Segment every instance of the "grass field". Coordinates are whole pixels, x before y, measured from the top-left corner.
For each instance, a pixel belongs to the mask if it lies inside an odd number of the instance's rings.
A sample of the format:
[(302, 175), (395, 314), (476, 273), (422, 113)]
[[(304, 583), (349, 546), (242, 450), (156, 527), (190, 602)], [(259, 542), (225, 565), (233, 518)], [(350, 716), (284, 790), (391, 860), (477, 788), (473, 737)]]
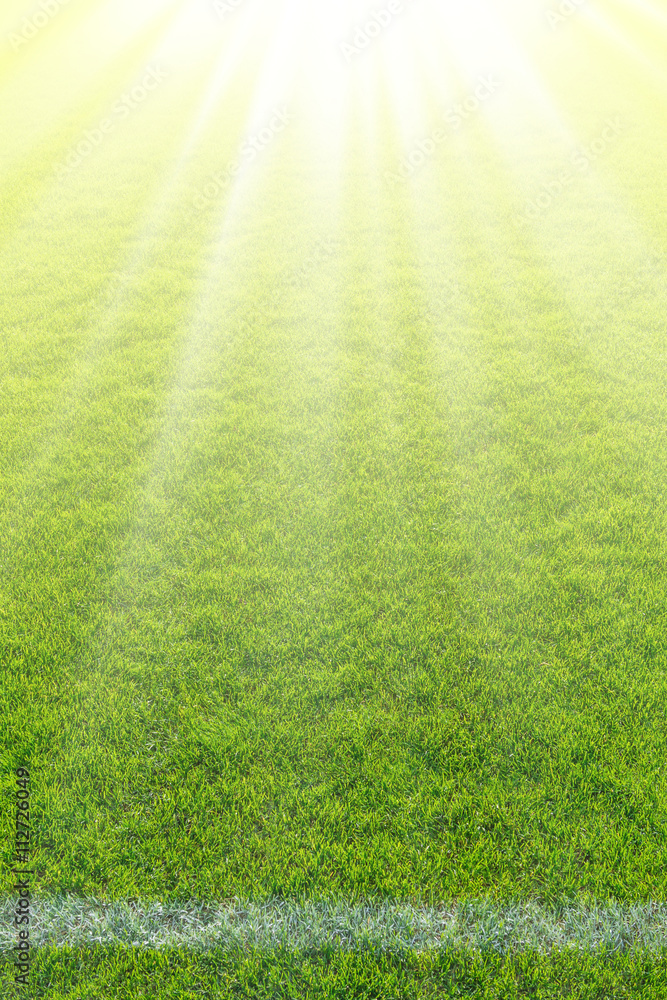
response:
[[(156, 0), (54, 0), (48, 11), (7, 0), (1, 13), (0, 120), (0, 563), (2, 860), (0, 997), (392, 997), (664, 997), (667, 993), (667, 568), (667, 65), (667, 7), (652, 0), (590, 0), (570, 8), (525, 0), (374, 5), (239, 0), (234, 4)], [(31, 985), (14, 984), (17, 768), (29, 770)]]

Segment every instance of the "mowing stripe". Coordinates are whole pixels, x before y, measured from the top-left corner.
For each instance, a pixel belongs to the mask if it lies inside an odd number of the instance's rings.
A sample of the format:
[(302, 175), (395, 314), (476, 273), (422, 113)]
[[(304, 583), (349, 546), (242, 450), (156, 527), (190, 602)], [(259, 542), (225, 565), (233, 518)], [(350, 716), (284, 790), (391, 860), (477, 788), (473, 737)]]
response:
[[(81, 947), (95, 944), (136, 946), (155, 949), (173, 947), (203, 950), (221, 947), (229, 951), (249, 947), (270, 951), (283, 947), (296, 951), (333, 947), (344, 950), (420, 951), (445, 948), (510, 953), (531, 949), (543, 953), (570, 948), (590, 952), (601, 948), (623, 951), (667, 949), (667, 904), (645, 903), (630, 905), (585, 906), (577, 903), (548, 911), (532, 901), (503, 907), (484, 900), (466, 901), (433, 907), (391, 903), (290, 902), (272, 901), (260, 904), (236, 900), (218, 906), (120, 902), (104, 903), (92, 898), (60, 896), (33, 901), (31, 912), (31, 942), (36, 947)], [(4, 899), (0, 905), (0, 950), (7, 952), (15, 944), (13, 927), (14, 899)]]

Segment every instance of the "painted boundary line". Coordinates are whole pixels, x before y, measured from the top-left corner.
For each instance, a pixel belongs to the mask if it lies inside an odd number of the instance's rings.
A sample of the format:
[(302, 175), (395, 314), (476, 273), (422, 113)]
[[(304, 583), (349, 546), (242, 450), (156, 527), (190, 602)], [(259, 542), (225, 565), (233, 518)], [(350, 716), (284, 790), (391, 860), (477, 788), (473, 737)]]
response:
[[(268, 901), (263, 904), (235, 901), (215, 906), (120, 902), (103, 903), (93, 898), (58, 896), (33, 901), (31, 947), (81, 947), (96, 944), (133, 946), (153, 949), (180, 947), (198, 951), (221, 947), (230, 951), (248, 947), (271, 951), (282, 946), (299, 952), (333, 946), (341, 950), (421, 951), (446, 948), (513, 953), (530, 949), (543, 953), (571, 948), (583, 952), (603, 948), (616, 951), (659, 951), (667, 948), (667, 904), (654, 903), (591, 905), (573, 904), (549, 911), (532, 902), (500, 906), (481, 899), (431, 907), (386, 902), (366, 903)], [(6, 954), (14, 946), (13, 900), (4, 898), (0, 903), (0, 951)]]

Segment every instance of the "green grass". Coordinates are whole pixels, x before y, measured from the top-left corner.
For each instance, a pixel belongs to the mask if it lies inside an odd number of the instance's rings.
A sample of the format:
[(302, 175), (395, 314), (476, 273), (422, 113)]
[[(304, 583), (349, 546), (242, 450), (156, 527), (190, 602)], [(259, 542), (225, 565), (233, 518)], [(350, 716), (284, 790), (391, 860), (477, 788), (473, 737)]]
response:
[(651, 1000), (664, 996), (667, 980), (664, 961), (651, 954), (635, 956), (602, 953), (601, 957), (565, 951), (546, 956), (526, 951), (512, 957), (465, 951), (443, 953), (371, 954), (336, 950), (306, 955), (279, 951), (275, 953), (219, 951), (200, 955), (178, 950), (163, 952), (122, 949), (90, 948), (83, 951), (47, 950), (40, 955), (33, 974), (34, 996), (40, 1000), (68, 1000), (79, 995), (95, 1000), (157, 996), (173, 1000), (185, 998), (223, 998), (339, 1000), (352, 996), (369, 1000), (419, 1000), (462, 997), (515, 998), (586, 1000), (590, 998), (633, 997)]
[[(339, 169), (325, 150), (336, 130), (299, 79), (288, 104), (295, 117), (240, 179), (198, 212), (192, 201), (284, 101), (280, 91), (252, 103), (275, 25), (267, 24), (181, 161), (221, 46), (233, 51), (234, 20), (198, 62), (172, 60), (166, 81), (63, 181), (52, 170), (151, 62), (170, 11), (122, 46), (81, 15), (100, 6), (67, 9), (2, 67), (2, 129), (15, 140), (0, 152), (3, 209), (0, 259), (0, 567), (2, 860), (11, 864), (13, 768), (31, 767), (36, 905), (57, 895), (186, 904), (193, 900), (390, 901), (436, 906), (453, 900), (632, 905), (666, 900), (667, 717), (665, 284), (667, 91), (658, 77), (655, 24), (610, 1), (596, 6), (634, 41), (644, 61), (619, 52), (582, 12), (557, 32), (536, 33), (530, 53), (566, 132), (507, 64), (499, 92), (402, 185), (382, 179), (442, 118), (441, 83), (463, 101), (477, 73), (459, 79), (445, 59), (440, 79), (418, 62), (419, 116), (403, 120), (390, 70), (366, 77), (385, 41), (349, 70)], [(105, 950), (40, 948), (33, 973), (35, 996), (139, 996), (149, 972), (154, 996), (272, 996), (661, 996), (665, 956), (519, 955), (314, 951), (308, 954), (136, 952), (115, 944)], [(574, 144), (589, 147), (614, 115), (624, 126), (589, 171), (579, 172), (533, 222), (520, 219), (527, 203), (570, 162)]]

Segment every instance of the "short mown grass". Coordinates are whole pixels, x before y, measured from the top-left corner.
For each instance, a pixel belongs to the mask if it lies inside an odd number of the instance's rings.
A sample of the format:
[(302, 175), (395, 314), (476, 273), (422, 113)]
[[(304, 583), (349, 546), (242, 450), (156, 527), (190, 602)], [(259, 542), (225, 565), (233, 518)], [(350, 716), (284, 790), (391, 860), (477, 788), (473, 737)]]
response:
[[(238, 952), (223, 950), (198, 954), (188, 950), (146, 951), (133, 948), (100, 948), (43, 950), (33, 971), (34, 995), (37, 999), (66, 1000), (78, 996), (99, 1000), (113, 996), (124, 1000), (158, 996), (169, 1000), (258, 998), (269, 1000), (294, 997), (303, 1000), (341, 1000), (350, 996), (364, 1000), (431, 1000), (469, 997), (518, 998), (586, 1000), (610, 997), (640, 997), (644, 1000), (659, 1000), (666, 993), (667, 975), (664, 959), (651, 953), (635, 955), (604, 952), (599, 956), (568, 950), (546, 955), (525, 951), (512, 956), (468, 951), (376, 954), (335, 949), (306, 955), (281, 951), (266, 953), (251, 949)], [(11, 996), (3, 989), (0, 996)]]
[[(455, 900), (589, 906), (661, 904), (667, 887), (667, 736), (665, 243), (667, 194), (661, 165), (667, 116), (663, 91), (583, 15), (532, 52), (570, 131), (562, 134), (506, 68), (501, 92), (404, 184), (383, 180), (426, 129), (405, 123), (392, 104), (390, 82), (352, 70), (338, 172), (312, 138), (326, 130), (297, 87), (290, 108), (295, 118), (230, 189), (197, 210), (193, 196), (238, 153), (263, 57), (253, 51), (183, 160), (179, 159), (217, 59), (172, 67), (165, 83), (65, 180), (54, 180), (53, 167), (151, 58), (159, 25), (137, 38), (130, 58), (64, 12), (51, 37), (18, 54), (4, 81), (3, 133), (18, 137), (0, 161), (7, 206), (0, 259), (0, 608), (2, 801), (10, 803), (16, 767), (30, 767), (36, 900), (56, 897), (181, 906), (229, 900), (436, 906)], [(35, 996), (139, 996), (146, 976), (158, 995), (285, 996), (525, 996), (659, 996), (666, 975), (659, 955), (478, 955), (472, 947), (447, 954), (345, 954), (314, 945), (311, 954), (140, 952), (116, 943), (96, 949), (40, 947), (34, 973)], [(526, 204), (571, 156), (574, 140), (587, 147), (614, 114), (624, 130), (531, 222), (521, 218)], [(438, 90), (426, 67), (414, 70), (424, 119), (438, 125)], [(11, 862), (13, 816), (8, 805), (0, 819), (5, 870)], [(597, 6), (644, 38), (642, 14), (630, 22), (611, 3)], [(87, 59), (66, 63), (75, 30)], [(18, 108), (21, 92), (30, 96), (31, 135)]]

